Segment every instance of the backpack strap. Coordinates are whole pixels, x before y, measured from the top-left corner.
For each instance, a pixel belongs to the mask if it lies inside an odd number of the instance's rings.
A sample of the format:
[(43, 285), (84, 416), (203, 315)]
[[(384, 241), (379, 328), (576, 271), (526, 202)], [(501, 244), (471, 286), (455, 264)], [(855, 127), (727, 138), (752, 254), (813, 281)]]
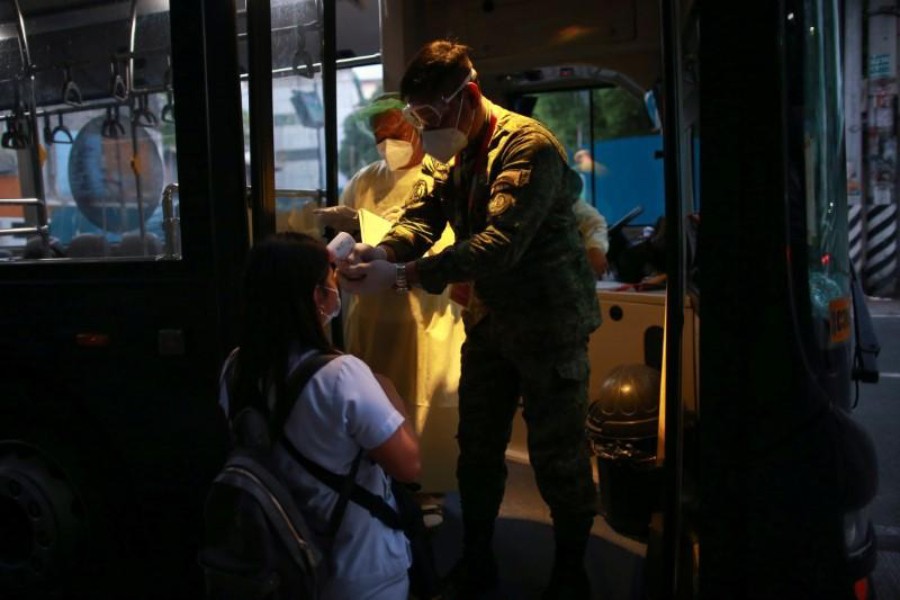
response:
[[(339, 475), (325, 468), (302, 454), (288, 438), (284, 430), (284, 424), (292, 406), (291, 402), (280, 403), (285, 414), (276, 423), (281, 423), (280, 432), (282, 445), (295, 460), (317, 479), (338, 493), (339, 497), (331, 516), (329, 524), (329, 533), (334, 536), (342, 520), (349, 499), (366, 509), (376, 518), (392, 529), (403, 529), (399, 515), (384, 499), (361, 486), (355, 480), (363, 454), (363, 449), (359, 450), (347, 475)], [(289, 398), (297, 398), (317, 370), (338, 356), (333, 354), (317, 354), (304, 360), (289, 376), (284, 390)]]
[[(363, 456), (363, 449), (359, 450), (353, 461), (349, 472), (345, 475), (335, 474), (303, 455), (290, 440), (284, 428), (294, 402), (282, 402), (277, 404), (273, 431), (280, 431), (280, 441), (289, 454), (310, 473), (338, 493), (338, 498), (329, 520), (328, 535), (333, 537), (337, 532), (343, 519), (348, 502), (361, 490), (380, 500), (387, 510), (393, 512), (381, 498), (370, 493), (356, 483), (356, 478)], [(316, 372), (338, 356), (338, 354), (316, 354), (303, 360), (290, 374), (285, 385), (285, 396), (295, 401)]]
[[(351, 471), (352, 475), (342, 476), (332, 472), (303, 455), (288, 439), (283, 438), (284, 446), (291, 456), (311, 474), (323, 483), (342, 496), (345, 504), (347, 498), (367, 510), (373, 516), (390, 528), (399, 530), (403, 529), (399, 515), (384, 499), (358, 484), (355, 480), (355, 470), (362, 455), (362, 450), (358, 453)], [(348, 494), (344, 495), (348, 486), (352, 486)]]
[[(333, 537), (337, 532), (343, 519), (353, 488), (357, 486), (356, 482), (356, 478), (363, 455), (363, 451), (361, 448), (357, 453), (351, 465), (350, 470), (347, 475), (343, 477), (343, 484), (338, 492), (339, 496), (332, 513), (329, 523), (328, 534)], [(297, 450), (289, 441), (285, 440), (289, 453), (294, 454), (291, 450)]]
[(320, 369), (340, 355), (335, 353), (325, 354), (316, 352), (311, 356), (303, 359), (288, 376), (285, 385), (285, 394), (287, 401), (276, 403), (272, 424), (272, 431), (284, 434), (283, 430), (295, 402), (306, 385)]

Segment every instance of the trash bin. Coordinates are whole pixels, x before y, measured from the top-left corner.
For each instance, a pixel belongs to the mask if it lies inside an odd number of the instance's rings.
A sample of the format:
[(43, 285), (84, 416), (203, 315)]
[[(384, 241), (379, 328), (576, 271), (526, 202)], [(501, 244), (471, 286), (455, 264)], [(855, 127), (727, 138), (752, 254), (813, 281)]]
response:
[(657, 502), (658, 488), (656, 481), (656, 455), (658, 436), (660, 374), (658, 370), (642, 364), (629, 364), (616, 367), (605, 377), (595, 398), (589, 406), (586, 428), (599, 473), (599, 510), (611, 527), (624, 535), (646, 537), (651, 513)]

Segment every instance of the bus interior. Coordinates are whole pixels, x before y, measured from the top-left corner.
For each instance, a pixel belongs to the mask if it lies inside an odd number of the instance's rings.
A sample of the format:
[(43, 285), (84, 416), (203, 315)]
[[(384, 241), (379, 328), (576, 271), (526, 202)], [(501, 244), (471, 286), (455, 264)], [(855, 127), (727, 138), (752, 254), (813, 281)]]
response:
[[(590, 564), (597, 598), (782, 597), (787, 590), (829, 593), (802, 597), (867, 598), (856, 591), (873, 569), (871, 529), (859, 512), (871, 498), (865, 439), (845, 416), (850, 388), (846, 214), (836, 193), (844, 177), (831, 65), (839, 34), (837, 0), (794, 0), (723, 7), (686, 0), (538, 1), (250, 0), (13, 0), (0, 6), (0, 274), (0, 533), (0, 597), (198, 598), (203, 586), (196, 560), (204, 495), (228, 447), (227, 427), (216, 403), (219, 368), (236, 341), (237, 281), (250, 244), (277, 230), (323, 235), (312, 210), (335, 205), (350, 176), (377, 157), (371, 135), (353, 115), (379, 93), (397, 90), (406, 64), (423, 43), (448, 36), (472, 47), (483, 93), (494, 102), (544, 122), (558, 137), (583, 180), (583, 198), (608, 219), (613, 272), (596, 283), (604, 324), (590, 337), (591, 399), (623, 365), (654, 368), (639, 435), (613, 444), (634, 460), (595, 460), (601, 499), (598, 530), (633, 559), (624, 573), (607, 573), (603, 564)], [(813, 499), (832, 494), (840, 454), (831, 418), (857, 443), (861, 464), (845, 477), (859, 482), (847, 504), (824, 506)], [(453, 495), (455, 414), (445, 410), (434, 446), (438, 495)], [(507, 455), (512, 464), (528, 465), (523, 422), (516, 420)], [(633, 248), (657, 244), (658, 256), (635, 263)], [(702, 336), (699, 285), (701, 255), (704, 280)], [(752, 141), (734, 133), (753, 128)], [(845, 537), (848, 519), (859, 526)]]

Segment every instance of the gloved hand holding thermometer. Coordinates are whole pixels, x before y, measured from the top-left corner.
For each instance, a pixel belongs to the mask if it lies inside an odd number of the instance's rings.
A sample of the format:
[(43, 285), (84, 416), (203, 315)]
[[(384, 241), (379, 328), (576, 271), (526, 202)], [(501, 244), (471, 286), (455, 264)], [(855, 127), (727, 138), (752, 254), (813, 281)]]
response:
[(338, 272), (342, 282), (342, 286), (347, 292), (363, 294), (377, 292), (389, 288), (395, 284), (397, 276), (397, 266), (387, 260), (387, 254), (383, 248), (362, 243), (356, 243), (339, 263)]

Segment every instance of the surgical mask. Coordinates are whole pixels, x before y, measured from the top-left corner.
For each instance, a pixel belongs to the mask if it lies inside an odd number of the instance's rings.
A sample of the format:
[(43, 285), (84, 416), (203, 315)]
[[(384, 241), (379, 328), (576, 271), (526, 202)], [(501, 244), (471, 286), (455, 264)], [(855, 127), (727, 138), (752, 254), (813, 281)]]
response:
[(466, 147), (468, 140), (466, 135), (458, 129), (459, 122), (461, 117), (462, 107), (462, 102), (460, 102), (460, 108), (458, 114), (456, 126), (431, 130), (423, 130), (421, 133), (424, 151), (440, 162), (445, 163), (449, 162), (453, 157)]
[(402, 169), (408, 165), (413, 155), (414, 150), (412, 144), (406, 140), (386, 139), (376, 145), (376, 147), (379, 153), (385, 161), (390, 170), (395, 171)]
[(323, 285), (319, 285), (320, 288), (333, 292), (336, 297), (336, 305), (334, 310), (328, 314), (322, 314), (322, 324), (327, 325), (336, 317), (340, 314), (342, 306), (341, 297), (339, 291), (335, 288), (328, 287)]
[(467, 137), (460, 131), (456, 127), (422, 131), (422, 139), (425, 152), (433, 157), (440, 162), (445, 163), (449, 162), (453, 157), (466, 147), (467, 143)]

